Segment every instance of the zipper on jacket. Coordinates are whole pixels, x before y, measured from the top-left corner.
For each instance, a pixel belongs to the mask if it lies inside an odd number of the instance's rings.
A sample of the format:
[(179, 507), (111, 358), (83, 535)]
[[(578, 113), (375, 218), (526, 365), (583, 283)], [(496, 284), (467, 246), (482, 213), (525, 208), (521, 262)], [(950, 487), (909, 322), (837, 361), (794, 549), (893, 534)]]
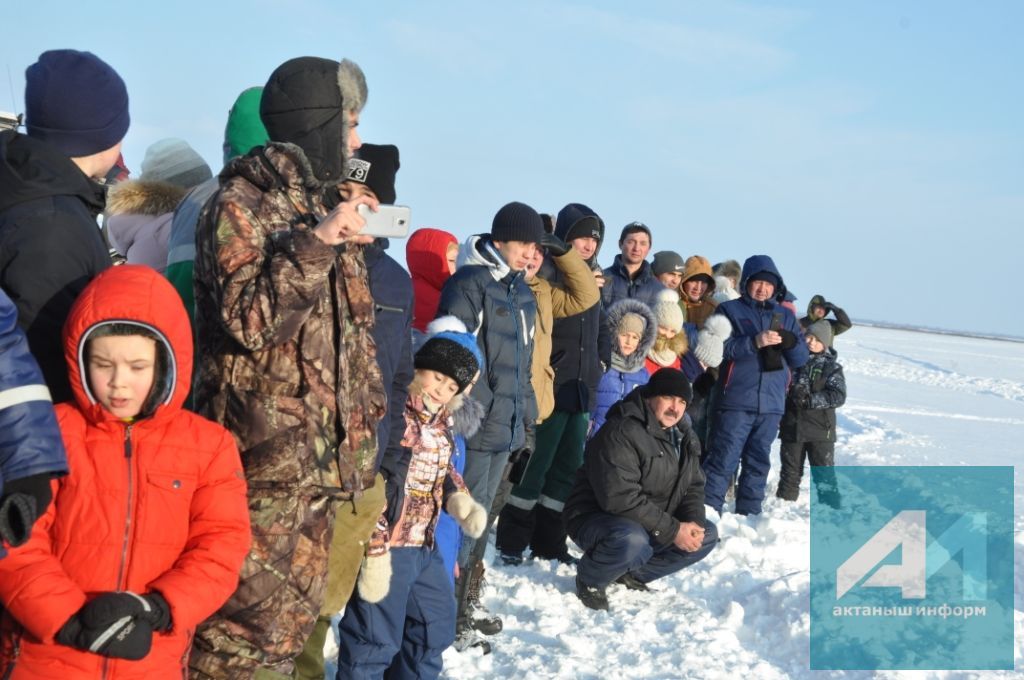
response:
[[(127, 497), (125, 522), (121, 556), (115, 589), (120, 592), (124, 586), (123, 581), (125, 572), (132, 525), (131, 519), (132, 515), (133, 499), (132, 448), (131, 432), (133, 425), (129, 424), (125, 428), (124, 451), (127, 473)], [(109, 667), (111, 659), (108, 657), (104, 657), (102, 665), (101, 677), (105, 679), (109, 676)]]
[(401, 308), (377, 303), (376, 306), (376, 312), (392, 312), (402, 314), (406, 311)]
[[(516, 351), (515, 358), (516, 362), (515, 377), (515, 388), (513, 408), (513, 417), (511, 422), (510, 435), (510, 440), (507, 448), (511, 452), (513, 448), (516, 425), (520, 419), (520, 403), (522, 399), (520, 388), (522, 378), (520, 368), (521, 367), (520, 348), (519, 342), (516, 342)], [(513, 316), (513, 322), (518, 330), (519, 324), (514, 318), (516, 306), (515, 303), (515, 285), (519, 275), (517, 275), (512, 278), (507, 289), (507, 300), (511, 312)], [(524, 424), (524, 446), (525, 444), (525, 422)]]

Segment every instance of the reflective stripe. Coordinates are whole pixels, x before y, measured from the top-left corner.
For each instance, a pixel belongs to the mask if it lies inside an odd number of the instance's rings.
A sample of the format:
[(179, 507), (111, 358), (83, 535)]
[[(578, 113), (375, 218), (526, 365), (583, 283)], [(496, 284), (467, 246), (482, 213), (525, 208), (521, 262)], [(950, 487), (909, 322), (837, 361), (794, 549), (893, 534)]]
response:
[(52, 402), (52, 398), (50, 392), (45, 384), (35, 384), (33, 385), (27, 385), (0, 391), (0, 410), (28, 402), (35, 402), (39, 401)]
[(135, 625), (132, 621), (133, 616), (126, 616), (120, 618), (112, 624), (99, 636), (94, 640), (93, 644), (89, 646), (89, 651), (95, 653), (99, 653), (99, 651), (109, 639), (122, 631), (128, 625)]

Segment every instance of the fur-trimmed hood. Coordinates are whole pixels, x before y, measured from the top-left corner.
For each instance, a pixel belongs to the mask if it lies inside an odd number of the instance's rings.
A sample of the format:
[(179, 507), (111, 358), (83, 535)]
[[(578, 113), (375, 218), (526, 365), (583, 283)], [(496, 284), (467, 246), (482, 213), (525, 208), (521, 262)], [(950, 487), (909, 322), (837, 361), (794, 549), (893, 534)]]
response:
[(106, 204), (106, 214), (110, 216), (128, 214), (137, 214), (155, 216), (173, 212), (187, 193), (185, 189), (165, 182), (155, 181), (133, 180), (114, 185), (108, 192)]
[[(629, 297), (612, 304), (607, 313), (607, 322), (612, 340), (612, 354), (624, 365), (626, 372), (633, 372), (643, 367), (648, 353), (653, 346), (657, 337), (657, 321), (651, 309), (644, 303)], [(625, 315), (631, 313), (640, 315), (646, 322), (644, 331), (637, 348), (629, 357), (622, 357), (618, 347), (617, 334), (617, 327)]]
[(488, 235), (472, 235), (460, 246), (457, 261), (457, 269), (467, 265), (477, 265), (487, 267), (492, 277), (497, 281), (501, 281), (513, 271), (504, 260)]

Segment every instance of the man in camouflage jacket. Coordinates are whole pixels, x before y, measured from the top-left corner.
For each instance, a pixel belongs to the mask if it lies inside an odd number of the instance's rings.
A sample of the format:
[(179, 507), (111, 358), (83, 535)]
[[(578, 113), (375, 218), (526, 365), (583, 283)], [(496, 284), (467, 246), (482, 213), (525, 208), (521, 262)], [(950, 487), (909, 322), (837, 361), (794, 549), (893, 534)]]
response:
[(358, 203), (376, 204), (366, 197), (343, 203), (337, 190), (348, 155), (361, 144), (354, 130), (368, 90), (361, 69), (351, 62), (305, 57), (286, 62), (271, 75), (262, 95), (260, 114), (272, 141), (229, 163), (220, 176), (221, 188), (206, 207), (197, 228), (195, 273), (196, 317), (201, 360), (195, 399), (200, 412), (228, 427), (238, 441), (249, 486), (253, 547), (243, 566), (238, 590), (220, 611), (198, 630), (190, 664), (193, 678), (291, 678), (293, 660), (312, 630), (322, 605), (335, 512), (373, 485), (376, 472), (376, 428), (387, 406), (372, 335), (374, 311), (360, 237), (350, 238), (365, 224), (355, 211)]

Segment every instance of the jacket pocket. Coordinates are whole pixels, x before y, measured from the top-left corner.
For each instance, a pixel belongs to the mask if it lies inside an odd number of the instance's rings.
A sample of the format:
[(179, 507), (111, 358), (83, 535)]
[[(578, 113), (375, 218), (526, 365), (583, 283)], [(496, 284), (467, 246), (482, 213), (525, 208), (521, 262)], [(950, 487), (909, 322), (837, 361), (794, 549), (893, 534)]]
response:
[(146, 473), (146, 479), (140, 523), (140, 540), (145, 543), (172, 546), (179, 548), (185, 545), (189, 530), (192, 500), (197, 487), (197, 478), (194, 474), (177, 471), (163, 471), (151, 470)]

